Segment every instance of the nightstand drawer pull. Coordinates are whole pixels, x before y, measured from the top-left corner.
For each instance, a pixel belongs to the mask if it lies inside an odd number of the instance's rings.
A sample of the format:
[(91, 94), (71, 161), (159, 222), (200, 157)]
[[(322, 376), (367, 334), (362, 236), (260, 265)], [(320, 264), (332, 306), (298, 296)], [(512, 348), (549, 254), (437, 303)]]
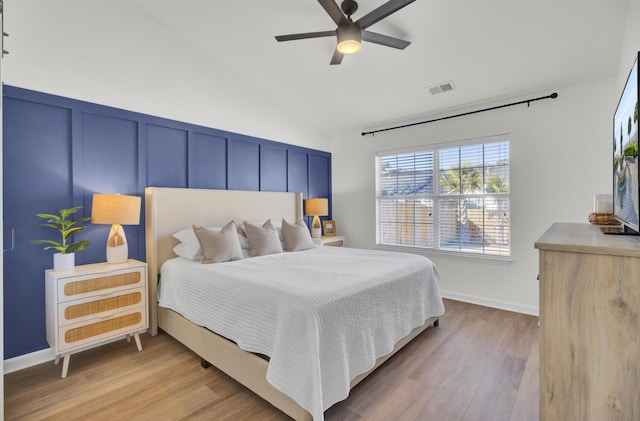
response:
[(142, 295), (140, 292), (136, 292), (110, 298), (98, 300), (80, 304), (73, 305), (64, 309), (64, 316), (66, 320), (70, 320), (121, 308), (138, 304), (142, 301)]
[(113, 288), (136, 284), (141, 282), (141, 273), (137, 271), (131, 272), (96, 278), (82, 280), (80, 281), (70, 282), (64, 285), (64, 296), (70, 296), (82, 294)]
[(133, 326), (141, 322), (142, 318), (140, 311), (132, 314), (128, 314), (108, 320), (102, 321), (95, 323), (78, 327), (65, 332), (65, 343), (71, 343), (79, 341), (130, 326)]

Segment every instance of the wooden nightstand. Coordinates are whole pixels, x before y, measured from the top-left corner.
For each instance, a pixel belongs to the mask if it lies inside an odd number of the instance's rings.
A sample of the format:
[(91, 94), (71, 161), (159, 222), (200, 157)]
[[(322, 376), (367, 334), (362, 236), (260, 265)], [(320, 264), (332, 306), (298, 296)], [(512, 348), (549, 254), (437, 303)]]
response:
[(113, 264), (101, 263), (77, 266), (72, 271), (59, 271), (47, 270), (45, 278), (46, 320), (47, 340), (56, 356), (55, 364), (59, 364), (60, 356), (64, 357), (61, 377), (66, 378), (71, 353), (90, 346), (122, 336), (130, 340), (130, 335), (134, 336), (138, 351), (142, 350), (138, 331), (148, 327), (147, 286), (146, 263), (131, 259), (121, 264)]
[(341, 247), (346, 247), (346, 236), (324, 236), (320, 238), (312, 238), (314, 245), (326, 246)]

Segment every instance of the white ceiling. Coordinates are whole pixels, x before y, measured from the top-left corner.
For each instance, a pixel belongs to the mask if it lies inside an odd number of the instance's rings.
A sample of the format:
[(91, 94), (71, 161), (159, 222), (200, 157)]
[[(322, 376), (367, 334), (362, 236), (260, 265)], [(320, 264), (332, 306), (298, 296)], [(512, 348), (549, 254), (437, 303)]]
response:
[[(412, 41), (411, 45), (403, 51), (364, 42), (360, 53), (345, 57), (340, 66), (328, 65), (336, 45), (333, 37), (277, 43), (273, 36), (292, 33), (332, 30), (336, 26), (316, 0), (221, 1), (201, 0), (130, 0), (167, 28), (189, 48), (195, 48), (210, 59), (224, 65), (256, 89), (272, 97), (293, 113), (329, 135), (368, 129), (388, 123), (495, 100), (616, 75), (625, 16), (630, 0), (439, 0), (418, 0), (372, 26), (368, 30)], [(457, 86), (455, 91), (432, 96), (423, 88), (451, 80)], [(355, 20), (382, 4), (385, 0), (360, 0)]]

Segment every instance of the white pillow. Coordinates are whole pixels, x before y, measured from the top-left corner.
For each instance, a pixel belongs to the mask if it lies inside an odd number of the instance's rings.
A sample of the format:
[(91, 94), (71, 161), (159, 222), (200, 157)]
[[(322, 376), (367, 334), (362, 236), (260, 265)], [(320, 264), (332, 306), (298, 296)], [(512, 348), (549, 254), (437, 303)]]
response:
[(244, 222), (244, 227), (249, 243), (249, 251), (251, 257), (283, 252), (283, 250), (277, 230), (269, 218), (261, 227), (254, 225), (247, 221)]
[(310, 249), (315, 247), (308, 228), (306, 224), (300, 219), (294, 224), (290, 224), (284, 218), (282, 221), (282, 231), (286, 246), (286, 250), (292, 252)]
[(199, 245), (196, 253), (193, 253), (193, 249), (191, 251), (185, 243), (179, 242), (173, 249), (174, 253), (179, 257), (194, 261), (202, 261), (202, 253)]
[(179, 256), (191, 260), (195, 260), (197, 261), (202, 259), (202, 250), (199, 242), (192, 228), (188, 229), (185, 229), (175, 233), (172, 236), (181, 242), (172, 249)]
[(204, 228), (194, 224), (193, 230), (201, 245), (203, 258), (201, 263), (217, 263), (235, 260), (241, 260), (243, 256), (238, 237), (237, 230), (235, 223), (231, 221), (220, 230)]

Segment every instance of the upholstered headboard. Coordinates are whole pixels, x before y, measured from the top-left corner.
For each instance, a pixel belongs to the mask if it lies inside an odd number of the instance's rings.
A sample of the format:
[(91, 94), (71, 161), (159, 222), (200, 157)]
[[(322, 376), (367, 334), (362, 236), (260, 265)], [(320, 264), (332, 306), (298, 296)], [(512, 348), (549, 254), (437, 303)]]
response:
[(231, 220), (265, 220), (269, 218), (276, 222), (284, 218), (292, 222), (303, 217), (301, 193), (243, 191), (175, 188), (147, 187), (145, 191), (145, 210), (146, 260), (148, 267), (150, 334), (157, 335), (157, 283), (161, 265), (167, 260), (175, 256), (172, 250), (177, 243), (172, 234), (195, 224), (203, 226), (223, 226)]

